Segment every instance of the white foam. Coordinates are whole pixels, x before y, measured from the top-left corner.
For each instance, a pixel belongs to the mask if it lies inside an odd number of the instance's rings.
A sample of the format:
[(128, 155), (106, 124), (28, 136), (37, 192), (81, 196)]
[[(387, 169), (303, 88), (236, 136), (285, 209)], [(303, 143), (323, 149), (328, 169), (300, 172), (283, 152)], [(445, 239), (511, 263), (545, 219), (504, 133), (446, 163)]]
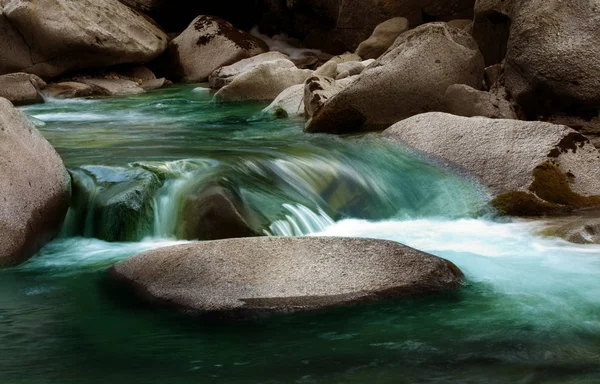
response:
[(270, 51), (277, 51), (286, 54), (293, 60), (299, 60), (311, 56), (322, 54), (322, 51), (314, 49), (303, 48), (299, 48), (291, 44), (293, 40), (286, 35), (282, 34), (271, 37), (260, 33), (258, 27), (255, 27), (249, 32), (254, 36), (264, 41), (269, 47)]
[(26, 270), (50, 269), (57, 273), (80, 273), (85, 269), (94, 270), (107, 267), (114, 263), (139, 253), (149, 250), (168, 246), (188, 243), (184, 241), (176, 241), (172, 239), (148, 239), (135, 243), (113, 243), (91, 238), (68, 238), (55, 240), (42, 249), (38, 255), (19, 268)]
[(315, 235), (376, 238), (396, 241), (420, 250), (446, 258), (452, 261), (464, 271), (470, 281), (488, 284), (498, 291), (513, 295), (531, 295), (558, 302), (568, 307), (570, 301), (585, 301), (598, 304), (600, 299), (600, 245), (577, 245), (558, 238), (537, 236), (544, 222), (515, 221), (504, 223), (477, 219), (447, 220), (424, 219), (420, 220), (372, 222), (361, 220), (343, 220)]

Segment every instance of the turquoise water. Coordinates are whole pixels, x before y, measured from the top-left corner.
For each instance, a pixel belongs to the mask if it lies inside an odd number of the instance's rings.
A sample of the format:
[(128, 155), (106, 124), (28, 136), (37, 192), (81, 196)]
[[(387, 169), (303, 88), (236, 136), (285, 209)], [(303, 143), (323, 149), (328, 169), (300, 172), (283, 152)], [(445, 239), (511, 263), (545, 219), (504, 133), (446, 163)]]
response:
[[(85, 207), (98, 205), (102, 195), (120, 188), (140, 185), (140, 175), (158, 180), (138, 216), (129, 242), (108, 242), (98, 238), (97, 212), (91, 209), (72, 210), (61, 237), (46, 247), (31, 261), (19, 267), (0, 271), (0, 383), (9, 383), (365, 383), (600, 383), (600, 246), (578, 245), (537, 235), (545, 223), (496, 219), (486, 205), (487, 194), (479, 185), (373, 135), (339, 137), (303, 134), (301, 121), (271, 119), (260, 114), (261, 104), (215, 105), (208, 94), (190, 87), (177, 87), (130, 98), (52, 102), (25, 108), (83, 186), (77, 194), (87, 196)], [(361, 236), (391, 239), (452, 260), (466, 273), (467, 283), (459, 292), (436, 298), (386, 302), (307, 313), (238, 321), (207, 322), (143, 305), (117, 291), (104, 279), (106, 268), (117, 261), (147, 249), (178, 243), (176, 227), (181, 215), (179, 203), (188, 188), (216, 178), (236, 187), (248, 205), (262, 216), (264, 234)], [(104, 214), (101, 219), (117, 223), (122, 218)]]

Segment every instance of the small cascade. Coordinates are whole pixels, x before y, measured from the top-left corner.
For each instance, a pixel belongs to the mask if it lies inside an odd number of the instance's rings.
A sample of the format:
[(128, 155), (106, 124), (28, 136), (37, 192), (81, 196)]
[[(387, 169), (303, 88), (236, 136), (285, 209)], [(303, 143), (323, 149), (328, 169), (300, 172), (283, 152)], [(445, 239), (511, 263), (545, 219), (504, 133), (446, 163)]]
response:
[(372, 220), (439, 215), (443, 217), (477, 215), (485, 205), (477, 189), (473, 184), (450, 173), (446, 173), (418, 159), (400, 156), (388, 157), (389, 163), (385, 162), (389, 152), (380, 151), (378, 159), (383, 158), (382, 162), (367, 158), (352, 157), (343, 152), (331, 152), (329, 156), (318, 153), (295, 153), (282, 156), (250, 156), (233, 162), (202, 158), (160, 162), (135, 162), (126, 167), (86, 166), (71, 171), (74, 182), (74, 202), (64, 232), (65, 236), (78, 236), (93, 237), (108, 241), (139, 241), (148, 237), (178, 239), (178, 225), (195, 212), (182, 212), (182, 205), (186, 198), (210, 182), (220, 181), (238, 190), (243, 203), (262, 218), (262, 232), (269, 235), (286, 236), (300, 236), (322, 231), (339, 219), (352, 218)]
[(268, 230), (265, 230), (265, 234), (273, 236), (302, 236), (324, 231), (330, 226), (334, 224), (334, 220), (330, 217), (319, 207), (317, 213), (300, 204), (293, 205), (284, 203), (283, 207), (290, 213), (285, 216), (285, 219), (277, 220), (271, 224)]

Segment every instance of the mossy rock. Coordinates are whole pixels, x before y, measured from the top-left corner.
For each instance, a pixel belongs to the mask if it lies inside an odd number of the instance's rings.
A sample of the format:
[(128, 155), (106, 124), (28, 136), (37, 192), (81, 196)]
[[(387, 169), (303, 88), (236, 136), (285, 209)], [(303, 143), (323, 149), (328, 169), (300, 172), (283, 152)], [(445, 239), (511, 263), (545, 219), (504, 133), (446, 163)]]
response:
[(77, 234), (89, 237), (94, 237), (107, 241), (138, 241), (146, 236), (151, 235), (154, 222), (153, 201), (156, 192), (162, 184), (161, 180), (153, 173), (140, 168), (128, 168), (93, 166), (88, 166), (71, 172), (74, 181), (72, 210), (74, 219), (79, 225), (75, 224), (71, 227), (80, 227)]
[(574, 176), (568, 173), (564, 173), (554, 162), (548, 161), (535, 168), (533, 172), (534, 180), (531, 185), (528, 192), (515, 191), (500, 195), (493, 200), (492, 204), (501, 214), (515, 216), (531, 216), (564, 215), (578, 209), (600, 206), (600, 195), (592, 196), (583, 196), (573, 191), (570, 185)]

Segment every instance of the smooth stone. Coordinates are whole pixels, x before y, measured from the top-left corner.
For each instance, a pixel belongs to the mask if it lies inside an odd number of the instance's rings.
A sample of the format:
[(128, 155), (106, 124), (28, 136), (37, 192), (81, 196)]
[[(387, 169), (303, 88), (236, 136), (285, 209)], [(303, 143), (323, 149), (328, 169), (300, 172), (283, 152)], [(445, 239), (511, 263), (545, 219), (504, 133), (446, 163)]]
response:
[(148, 91), (152, 90), (159, 89), (167, 85), (167, 80), (164, 78), (158, 78), (160, 79), (147, 80), (142, 82), (141, 86), (143, 90)]
[(12, 74), (4, 75), (0, 76), (0, 97), (7, 99), (15, 105), (25, 105), (45, 102), (40, 91), (47, 85), (42, 79), (35, 75), (24, 73), (14, 73)]
[(117, 71), (121, 75), (129, 78), (135, 81), (142, 80), (140, 81), (144, 82), (150, 81), (158, 79), (157, 78), (153, 71), (148, 68), (144, 66), (137, 66), (128, 68)]
[(257, 100), (272, 101), (282, 92), (286, 89), (294, 85), (304, 83), (306, 79), (312, 75), (313, 71), (305, 69), (298, 69), (291, 61), (283, 59), (267, 62), (259, 65), (248, 72), (236, 76), (230, 84), (220, 89), (215, 95), (216, 102), (234, 101)]
[(462, 30), (463, 30), (468, 33), (472, 32), (473, 23), (473, 19), (455, 19), (447, 22), (449, 26)]
[(14, 107), (8, 100), (0, 98), (0, 181), (0, 254), (0, 266), (12, 266), (22, 263), (32, 256), (58, 233), (67, 212), (69, 205), (71, 187), (69, 175), (60, 157), (52, 147), (29, 121), (24, 114)]
[(478, 116), (491, 118), (508, 119), (517, 119), (517, 115), (508, 97), (504, 88), (495, 88), (490, 91), (480, 91), (463, 84), (456, 84), (449, 87), (446, 92), (445, 99), (445, 112), (458, 116), (471, 117)]
[(589, 139), (568, 127), (542, 122), (532, 122), (475, 117), (471, 118), (456, 116), (444, 113), (426, 113), (401, 121), (384, 131), (384, 136), (457, 168), (475, 177), (488, 188), (494, 199), (492, 203), (501, 213), (522, 216), (537, 216), (547, 214), (560, 214), (576, 209), (600, 205), (600, 155)]
[(298, 84), (290, 87), (281, 92), (271, 104), (262, 111), (264, 113), (276, 117), (285, 117), (304, 116), (305, 112), (304, 107), (304, 84)]
[(446, 23), (436, 22), (426, 24), (406, 32), (397, 38), (393, 46), (382, 56), (361, 73), (357, 81), (328, 100), (312, 118), (304, 129), (308, 132), (317, 132), (341, 134), (383, 129), (400, 120), (425, 112), (443, 110), (446, 90), (452, 84), (465, 84), (478, 89), (483, 81), (484, 64), (482, 56), (473, 38), (467, 33), (448, 26)]
[(375, 61), (374, 59), (368, 59), (370, 60), (351, 62), (346, 62), (338, 64), (337, 69), (337, 74), (335, 77), (336, 80), (339, 80), (353, 76), (361, 74), (367, 67)]
[(370, 37), (359, 45), (356, 52), (362, 59), (377, 59), (390, 48), (398, 36), (409, 30), (409, 22), (406, 18), (400, 17), (387, 20), (376, 27)]
[(195, 18), (185, 31), (169, 43), (167, 54), (167, 70), (170, 78), (187, 82), (203, 82), (208, 81), (210, 75), (219, 68), (268, 51), (268, 46), (261, 40), (247, 33), (237, 29), (232, 25), (221, 18), (203, 15)]
[(303, 311), (375, 300), (412, 297), (457, 290), (461, 285), (464, 276), (455, 265), (448, 261), (390, 241), (352, 238), (316, 237), (293, 238), (289, 237), (258, 237), (193, 243), (179, 246), (163, 248), (140, 254), (116, 264), (108, 270), (110, 277), (130, 287), (140, 299), (167, 305), (197, 314), (218, 314), (226, 316), (250, 315), (261, 313)]
[(236, 76), (250, 71), (259, 65), (268, 62), (280, 60), (289, 60), (288, 56), (279, 52), (273, 51), (264, 53), (245, 59), (239, 61), (233, 64), (219, 68), (212, 73), (209, 78), (209, 86), (214, 89), (219, 89), (231, 83)]
[(139, 13), (116, 0), (43, 0), (37, 1), (13, 0), (4, 2), (4, 7), (0, 12), (0, 32), (3, 38), (0, 44), (0, 74), (10, 72), (20, 71), (35, 74), (47, 80), (68, 73), (73, 73), (123, 64), (143, 64), (151, 61), (163, 53), (167, 46), (167, 37), (162, 30)]

